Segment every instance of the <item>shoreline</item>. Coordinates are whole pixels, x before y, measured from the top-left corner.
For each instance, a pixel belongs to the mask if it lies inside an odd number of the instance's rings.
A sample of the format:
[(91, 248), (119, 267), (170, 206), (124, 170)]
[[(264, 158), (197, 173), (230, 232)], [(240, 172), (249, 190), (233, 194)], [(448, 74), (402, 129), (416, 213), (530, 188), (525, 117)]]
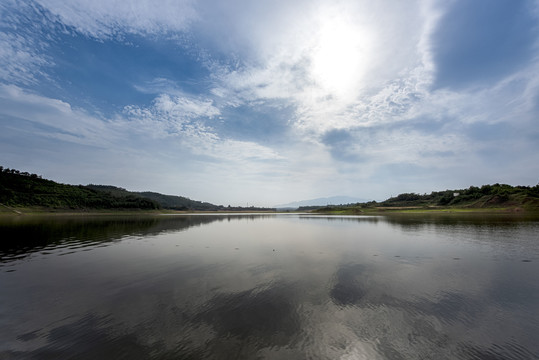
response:
[(314, 214), (339, 215), (371, 215), (375, 216), (392, 215), (479, 215), (498, 215), (529, 216), (539, 218), (539, 209), (535, 208), (515, 207), (483, 208), (446, 207), (436, 208), (412, 207), (376, 207), (378, 208), (356, 209), (358, 208), (348, 209), (339, 209), (324, 211), (315, 211)]
[(518, 215), (522, 215), (535, 217), (539, 218), (539, 209), (533, 208), (510, 207), (502, 208), (434, 208), (412, 207), (383, 207), (360, 209), (356, 208), (350, 209), (342, 209), (311, 211), (249, 211), (248, 209), (240, 211), (199, 211), (173, 210), (163, 209), (159, 210), (107, 209), (56, 209), (33, 207), (10, 207), (2, 204), (0, 208), (0, 217), (50, 216), (157, 216), (161, 215), (220, 214), (283, 214), (308, 213), (314, 215), (362, 215), (366, 216), (401, 215)]
[(3, 204), (0, 208), (0, 217), (13, 217), (36, 216), (135, 216), (168, 215), (210, 214), (236, 214), (240, 213), (259, 214), (275, 214), (280, 212), (272, 211), (251, 211), (247, 210), (227, 211), (202, 211), (198, 210), (194, 211), (161, 209), (162, 210), (148, 210), (142, 209), (138, 210), (128, 209), (124, 210), (120, 209), (56, 209), (33, 207), (9, 207)]

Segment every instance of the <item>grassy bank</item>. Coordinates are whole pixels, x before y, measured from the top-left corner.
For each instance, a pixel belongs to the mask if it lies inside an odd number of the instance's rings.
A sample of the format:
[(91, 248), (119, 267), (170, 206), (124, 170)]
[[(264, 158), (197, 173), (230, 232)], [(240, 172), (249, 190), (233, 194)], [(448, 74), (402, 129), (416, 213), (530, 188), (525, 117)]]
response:
[(58, 208), (36, 207), (7, 207), (4, 205), (0, 205), (0, 216), (15, 216), (38, 215), (71, 215), (75, 216), (80, 215), (82, 216), (87, 215), (133, 215), (158, 214), (167, 213), (167, 211), (159, 210), (133, 209), (129, 209), (125, 210), (121, 209), (68, 209)]
[(155, 209), (156, 210), (136, 209), (78, 209), (58, 208), (36, 207), (10, 207), (0, 204), (0, 217), (33, 216), (38, 216), (40, 215), (49, 216), (117, 216), (164, 215), (201, 214), (213, 214), (220, 213), (224, 214), (253, 213), (267, 214), (277, 212), (270, 210), (265, 211), (259, 210), (252, 211), (244, 210), (217, 210), (211, 211), (187, 210)]
[(539, 216), (539, 208), (535, 207), (528, 207), (524, 208), (520, 207), (490, 207), (486, 208), (460, 207), (371, 207), (367, 208), (355, 207), (335, 207), (324, 207), (313, 212), (321, 214), (344, 215), (379, 215), (402, 214), (522, 214)]
[(468, 189), (448, 190), (426, 194), (404, 193), (381, 202), (374, 201), (362, 203), (320, 207), (314, 212), (330, 214), (380, 214), (403, 213), (529, 213), (539, 213), (539, 185), (534, 187), (520, 186), (512, 186), (504, 184), (496, 184), (479, 187), (472, 186)]

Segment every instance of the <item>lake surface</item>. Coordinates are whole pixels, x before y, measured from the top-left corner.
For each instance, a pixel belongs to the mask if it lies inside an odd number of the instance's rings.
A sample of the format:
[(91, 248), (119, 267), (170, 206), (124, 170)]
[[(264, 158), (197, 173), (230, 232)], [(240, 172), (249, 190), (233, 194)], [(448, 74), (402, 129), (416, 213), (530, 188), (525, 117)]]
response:
[(0, 359), (539, 359), (539, 222), (517, 216), (442, 216), (344, 217), (340, 216), (284, 215), (197, 215), (134, 217), (17, 217), (0, 220)]

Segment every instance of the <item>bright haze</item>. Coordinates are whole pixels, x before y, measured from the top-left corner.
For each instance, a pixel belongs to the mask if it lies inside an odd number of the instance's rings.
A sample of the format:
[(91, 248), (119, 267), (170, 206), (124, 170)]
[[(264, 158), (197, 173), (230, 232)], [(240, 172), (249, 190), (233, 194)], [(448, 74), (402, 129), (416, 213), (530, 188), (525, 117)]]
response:
[(420, 193), (500, 182), (515, 185), (536, 185), (539, 179), (539, 5), (538, 1), (504, 0), (399, 1), (207, 0), (136, 0), (2, 0), (0, 10), (0, 164), (69, 184), (110, 184), (136, 191), (150, 190), (219, 204), (268, 206), (298, 200), (339, 195), (378, 200), (404, 192)]

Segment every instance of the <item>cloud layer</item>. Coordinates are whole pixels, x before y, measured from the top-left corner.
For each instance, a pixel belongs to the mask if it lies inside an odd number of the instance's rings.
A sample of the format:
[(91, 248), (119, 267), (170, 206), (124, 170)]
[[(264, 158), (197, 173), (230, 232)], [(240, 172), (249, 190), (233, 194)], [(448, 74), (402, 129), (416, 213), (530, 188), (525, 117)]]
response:
[[(6, 141), (2, 146), (5, 165), (41, 173), (66, 182), (90, 182), (72, 161), (63, 166), (34, 158), (41, 152), (22, 142), (29, 139), (45, 148), (61, 163), (66, 147), (76, 151), (85, 161), (116, 175), (100, 175), (90, 181), (185, 195), (213, 202), (257, 202), (262, 205), (340, 194), (380, 200), (396, 192), (421, 192), (497, 182), (528, 185), (537, 184), (539, 131), (538, 5), (536, 1), (464, 2), (419, 1), (403, 3), (391, 1), (256, 2), (168, 1), (156, 5), (146, 1), (75, 1), (67, 3), (50, 0), (23, 2), (12, 0), (0, 7), (1, 102), (0, 118)], [(131, 168), (127, 179), (113, 170)], [(141, 167), (161, 175), (150, 177)]]

